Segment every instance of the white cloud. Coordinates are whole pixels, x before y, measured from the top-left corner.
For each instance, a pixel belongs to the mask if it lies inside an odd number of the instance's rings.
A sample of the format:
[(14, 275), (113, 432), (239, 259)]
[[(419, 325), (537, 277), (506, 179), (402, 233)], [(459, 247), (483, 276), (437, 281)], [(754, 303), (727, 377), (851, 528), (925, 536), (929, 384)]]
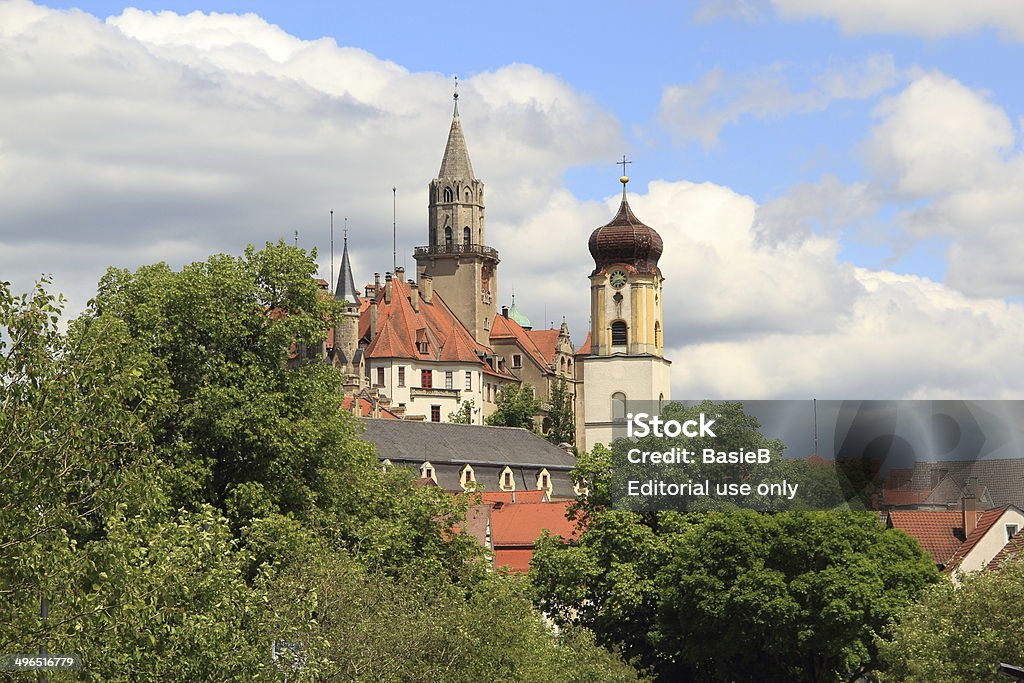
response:
[(860, 62), (832, 67), (815, 75), (809, 88), (797, 91), (787, 80), (786, 69), (780, 65), (774, 65), (757, 73), (743, 76), (729, 76), (720, 68), (711, 69), (697, 83), (671, 85), (664, 88), (658, 114), (659, 120), (677, 141), (695, 139), (707, 146), (715, 144), (721, 129), (746, 117), (762, 119), (823, 110), (836, 100), (867, 99), (904, 81), (907, 77), (897, 69), (891, 55), (873, 55)]
[(1005, 37), (1016, 40), (1024, 40), (1024, 17), (1019, 0), (954, 0), (948, 1), (922, 0), (771, 0), (774, 7), (783, 18), (792, 19), (823, 18), (836, 20), (844, 32), (854, 34), (885, 33), (902, 33), (933, 38), (971, 32), (986, 28), (996, 29)]
[[(82, 304), (106, 265), (133, 266), (163, 258), (177, 264), (219, 251), (239, 252), (246, 244), (291, 237), (298, 228), (301, 246), (320, 245), (324, 276), (328, 275), (328, 211), (335, 209), (338, 229), (348, 216), (353, 254), (362, 280), (391, 263), (391, 187), (398, 186), (399, 258), (426, 239), (426, 186), (439, 165), (451, 116), (451, 81), (442, 74), (413, 72), (356, 48), (338, 46), (330, 39), (303, 41), (253, 15), (149, 13), (131, 9), (104, 22), (80, 11), (55, 11), (16, 0), (0, 4), (0, 93), (0, 244), (0, 274), (26, 289), (37, 272), (52, 271), (58, 286)], [(567, 167), (605, 159), (621, 148), (618, 122), (562, 80), (529, 65), (511, 65), (462, 80), (460, 109), (474, 163), (488, 185), (490, 224), (514, 224), (548, 199)]]

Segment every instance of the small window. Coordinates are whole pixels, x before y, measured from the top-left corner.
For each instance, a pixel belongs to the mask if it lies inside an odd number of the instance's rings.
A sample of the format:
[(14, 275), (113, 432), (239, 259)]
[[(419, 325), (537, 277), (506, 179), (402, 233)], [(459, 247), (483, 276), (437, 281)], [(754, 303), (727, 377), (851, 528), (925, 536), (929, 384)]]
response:
[(475, 481), (475, 474), (472, 468), (467, 464), (463, 469), (461, 479), (462, 486), (466, 488)]
[(421, 372), (421, 388), (432, 388), (432, 370), (428, 369), (422, 369)]
[(453, 378), (454, 374), (453, 371), (446, 371), (445, 376), (445, 389), (453, 389), (454, 382)]
[(420, 477), (423, 479), (428, 479), (435, 480), (434, 468), (430, 462), (424, 462), (420, 469)]
[(453, 244), (453, 234), (452, 230), (450, 226), (445, 228), (445, 244), (446, 248), (451, 248)]
[(612, 346), (623, 346), (627, 345), (628, 338), (627, 331), (627, 324), (622, 320), (613, 322), (611, 326), (612, 342)]
[(472, 390), (472, 371), (465, 371), (465, 390), (470, 391)]
[(419, 353), (423, 354), (427, 354), (429, 350), (428, 341), (420, 341), (416, 342), (416, 346)]
[(471, 230), (468, 226), (464, 227), (463, 238), (463, 244), (467, 245), (471, 244), (472, 240)]
[(385, 368), (381, 367), (376, 368), (376, 386), (384, 386), (385, 380)]
[(453, 201), (453, 192), (450, 187), (446, 187), (443, 192), (443, 202), (449, 203)]
[(522, 367), (522, 357), (518, 354), (513, 354), (513, 368), (517, 369)]
[(506, 468), (502, 473), (501, 488), (504, 490), (512, 490), (514, 487), (513, 475), (510, 469)]
[(1019, 530), (1018, 524), (1006, 524), (1005, 528), (1006, 532), (1006, 538), (1007, 542), (1016, 536)]
[(431, 421), (436, 423), (441, 421), (441, 405), (431, 405)]
[(620, 392), (616, 392), (611, 396), (612, 420), (624, 420), (626, 412), (626, 397), (624, 393)]
[(399, 366), (398, 369), (398, 379), (397, 379), (399, 387), (406, 387), (405, 380), (405, 373), (406, 369), (405, 366)]

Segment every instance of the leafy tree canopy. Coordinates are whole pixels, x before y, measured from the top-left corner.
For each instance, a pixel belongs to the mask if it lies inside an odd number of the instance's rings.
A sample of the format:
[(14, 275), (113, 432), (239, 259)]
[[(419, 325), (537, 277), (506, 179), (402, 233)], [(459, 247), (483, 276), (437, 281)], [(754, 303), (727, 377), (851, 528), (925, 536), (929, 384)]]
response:
[(498, 393), (496, 410), (486, 420), (489, 425), (496, 426), (519, 427), (535, 431), (534, 416), (540, 412), (542, 407), (541, 401), (536, 398), (534, 390), (530, 383), (520, 385), (514, 384), (506, 384)]

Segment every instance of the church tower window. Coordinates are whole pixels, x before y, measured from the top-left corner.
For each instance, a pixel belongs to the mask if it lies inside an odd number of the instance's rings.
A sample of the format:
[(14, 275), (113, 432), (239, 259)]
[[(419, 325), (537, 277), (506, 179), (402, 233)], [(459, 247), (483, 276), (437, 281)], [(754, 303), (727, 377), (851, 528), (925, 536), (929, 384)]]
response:
[(619, 320), (612, 323), (611, 328), (611, 340), (612, 346), (625, 346), (628, 342), (628, 333), (625, 321)]
[(450, 250), (453, 244), (453, 234), (452, 230), (450, 226), (446, 226), (445, 231), (445, 245), (446, 249)]
[(466, 226), (463, 232), (463, 243), (466, 245), (470, 245), (472, 241), (472, 233), (470, 227)]
[(617, 392), (612, 395), (612, 420), (624, 420), (626, 412), (626, 395), (622, 392)]
[(446, 203), (451, 203), (453, 200), (453, 193), (451, 187), (445, 187), (443, 194), (443, 201)]

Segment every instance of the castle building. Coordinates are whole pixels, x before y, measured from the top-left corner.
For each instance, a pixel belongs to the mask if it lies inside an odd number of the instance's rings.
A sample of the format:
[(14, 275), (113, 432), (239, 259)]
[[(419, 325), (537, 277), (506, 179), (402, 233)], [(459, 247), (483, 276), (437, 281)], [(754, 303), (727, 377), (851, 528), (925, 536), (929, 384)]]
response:
[(626, 199), (626, 176), (622, 176), (623, 198), (616, 217), (590, 235), (589, 249), (596, 265), (590, 276), (591, 324), (585, 344), (576, 351), (567, 326), (536, 330), (515, 304), (497, 310), (498, 251), (485, 243), (484, 184), (474, 173), (459, 116), (458, 94), (439, 172), (428, 187), (427, 245), (415, 247), (416, 278), (405, 280), (403, 268), (376, 278), (361, 294), (356, 290), (346, 241), (334, 294), (345, 310), (328, 335), (328, 359), (346, 374), (346, 384), (361, 398), (352, 406), (371, 406), (406, 419), (446, 423), (469, 401), (474, 402), (470, 422), (479, 425), (495, 410), (500, 389), (511, 383), (530, 383), (544, 407), (537, 419), (543, 430), (553, 388), (564, 380), (575, 412), (576, 446), (582, 449), (613, 440), (612, 426), (624, 417), (626, 400), (664, 401), (670, 397), (669, 362), (663, 356), (662, 274), (657, 265), (664, 244), (657, 232), (636, 219)]
[(627, 401), (648, 401), (648, 407), (658, 407), (670, 398), (670, 361), (664, 357), (663, 326), (663, 276), (657, 264), (664, 248), (659, 234), (636, 217), (629, 206), (626, 193), (627, 177), (622, 175), (623, 193), (619, 210), (609, 223), (594, 230), (589, 239), (589, 250), (596, 264), (589, 277), (591, 294), (590, 329), (585, 343), (576, 354), (577, 416), (577, 445), (582, 451), (600, 443), (609, 444), (613, 439), (613, 426), (624, 421)]

